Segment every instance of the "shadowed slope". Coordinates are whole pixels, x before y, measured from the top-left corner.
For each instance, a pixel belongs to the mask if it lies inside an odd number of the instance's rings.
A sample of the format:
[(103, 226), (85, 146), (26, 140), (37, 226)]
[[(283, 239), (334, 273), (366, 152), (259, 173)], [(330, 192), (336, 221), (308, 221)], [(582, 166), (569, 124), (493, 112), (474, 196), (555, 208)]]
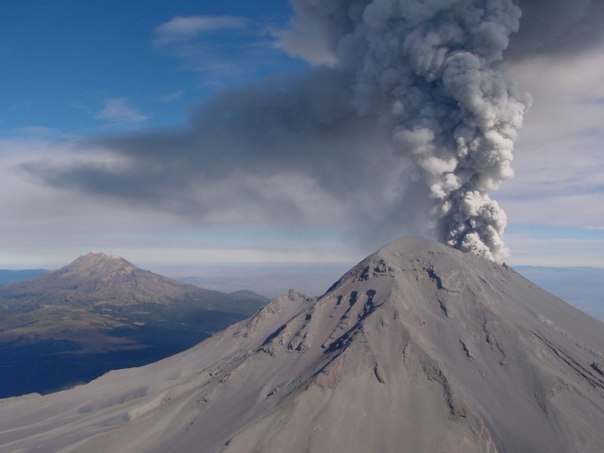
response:
[(113, 451), (205, 451), (261, 452), (388, 451), (428, 452), (541, 451), (598, 451), (604, 443), (604, 379), (601, 366), (604, 361), (604, 325), (533, 285), (513, 270), (426, 240), (402, 238), (379, 251), (346, 273), (321, 299), (308, 299), (294, 292), (273, 300), (252, 318), (231, 327), (194, 348), (147, 367), (111, 373), (86, 386), (40, 398), (24, 398), (0, 402), (0, 447), (56, 449), (72, 445), (78, 452), (104, 448)]
[(122, 258), (98, 253), (89, 253), (58, 270), (50, 272), (41, 277), (0, 288), (0, 398), (34, 392), (45, 393), (89, 381), (110, 370), (147, 364), (184, 350), (224, 328), (251, 315), (267, 301), (252, 292), (228, 294), (204, 289), (182, 283), (139, 268)]

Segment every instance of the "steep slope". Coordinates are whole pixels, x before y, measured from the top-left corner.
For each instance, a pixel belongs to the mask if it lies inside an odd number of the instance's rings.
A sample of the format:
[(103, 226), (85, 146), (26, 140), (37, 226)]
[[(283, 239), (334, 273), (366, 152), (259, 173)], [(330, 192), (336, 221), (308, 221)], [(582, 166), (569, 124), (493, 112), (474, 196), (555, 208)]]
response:
[(91, 384), (43, 397), (25, 397), (0, 402), (0, 450), (27, 449), (85, 451), (145, 451), (314, 452), (337, 451), (431, 452), (602, 451), (604, 418), (604, 325), (545, 292), (510, 269), (423, 239), (403, 239), (390, 244), (349, 271), (321, 299), (308, 299), (294, 292), (273, 300), (250, 319), (233, 326), (188, 351), (146, 367), (109, 373)]
[(122, 258), (91, 252), (59, 270), (50, 272), (39, 278), (10, 285), (0, 288), (0, 398), (31, 392), (47, 392), (88, 381), (111, 369), (130, 367), (149, 363), (186, 349), (231, 324), (247, 317), (264, 304), (262, 297), (252, 293), (230, 295), (185, 284), (139, 268)]

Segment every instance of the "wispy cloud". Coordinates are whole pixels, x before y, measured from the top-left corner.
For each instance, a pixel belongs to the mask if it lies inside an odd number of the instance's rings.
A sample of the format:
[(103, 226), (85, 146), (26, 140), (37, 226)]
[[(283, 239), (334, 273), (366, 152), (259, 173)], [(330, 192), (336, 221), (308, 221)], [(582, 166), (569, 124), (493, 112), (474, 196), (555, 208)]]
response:
[(166, 93), (160, 97), (160, 101), (163, 102), (171, 102), (179, 99), (185, 94), (185, 90), (177, 90), (167, 93)]
[(517, 144), (514, 163), (516, 177), (505, 185), (497, 195), (506, 210), (511, 224), (536, 224), (560, 227), (604, 227), (604, 211), (598, 207), (604, 205), (604, 155), (602, 151), (602, 123), (604, 119), (604, 105), (593, 101), (604, 97), (604, 46), (561, 58), (556, 54), (514, 62), (506, 68), (508, 74), (533, 96), (534, 101)]
[(125, 124), (140, 123), (146, 121), (147, 117), (140, 112), (137, 108), (133, 106), (124, 98), (110, 98), (105, 100), (102, 109), (97, 113), (96, 118), (107, 121), (113, 124)]
[(190, 41), (207, 32), (229, 29), (243, 28), (245, 25), (245, 20), (239, 17), (227, 16), (196, 16), (182, 17), (178, 16), (158, 26), (155, 30), (156, 38), (154, 42), (158, 46), (162, 46)]
[(181, 61), (184, 69), (201, 75), (204, 86), (214, 88), (223, 87), (233, 82), (239, 84), (265, 73), (274, 73), (279, 65), (287, 65), (291, 60), (287, 59), (279, 47), (274, 33), (270, 32), (265, 24), (247, 18), (231, 16), (178, 16), (155, 28), (153, 43), (157, 50), (167, 56), (175, 57)]
[(47, 138), (66, 138), (69, 136), (65, 134), (59, 129), (50, 127), (33, 125), (31, 126), (26, 126), (18, 128), (16, 132), (20, 135), (38, 138), (42, 137)]

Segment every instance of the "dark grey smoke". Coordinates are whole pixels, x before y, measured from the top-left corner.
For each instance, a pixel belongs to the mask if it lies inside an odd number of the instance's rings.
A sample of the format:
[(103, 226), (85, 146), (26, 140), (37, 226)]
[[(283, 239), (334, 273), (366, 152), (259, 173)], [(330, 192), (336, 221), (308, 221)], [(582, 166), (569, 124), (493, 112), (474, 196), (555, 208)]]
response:
[[(341, 24), (336, 29), (348, 30), (337, 43), (335, 50), (339, 61), (355, 74), (354, 96), (353, 101), (359, 115), (376, 114), (386, 119), (392, 129), (392, 142), (395, 154), (411, 158), (418, 169), (433, 201), (431, 212), (436, 222), (439, 239), (458, 248), (501, 261), (507, 255), (501, 238), (507, 221), (505, 214), (494, 200), (489, 197), (489, 192), (513, 174), (511, 167), (513, 144), (522, 123), (526, 100), (502, 74), (493, 68), (508, 45), (510, 34), (518, 30), (520, 11), (510, 0), (476, 1), (375, 1), (359, 7), (359, 3), (343, 1), (330, 14), (335, 23), (345, 18), (348, 28)], [(317, 11), (307, 7), (301, 9), (310, 21)], [(297, 4), (316, 5), (316, 1), (308, 0)]]
[(183, 130), (104, 137), (82, 143), (83, 147), (108, 151), (116, 158), (109, 163), (76, 163), (69, 167), (53, 167), (43, 163), (29, 164), (27, 170), (48, 184), (100, 194), (170, 211), (206, 222), (348, 224), (363, 236), (382, 243), (404, 233), (431, 235), (459, 248), (501, 261), (507, 254), (502, 238), (507, 216), (488, 194), (512, 174), (512, 149), (529, 100), (497, 69), (504, 56), (514, 61), (538, 54), (558, 55), (590, 47), (602, 36), (599, 19), (604, 17), (602, 3), (579, 0), (369, 0), (291, 0), (295, 13), (288, 28), (279, 34), (280, 42), (285, 51), (322, 67), (297, 80), (274, 80), (242, 90), (226, 92), (201, 107)]
[(51, 166), (43, 161), (28, 165), (26, 171), (53, 186), (123, 199), (136, 205), (164, 209), (200, 222), (296, 225), (345, 225), (371, 247), (378, 246), (388, 238), (399, 235), (401, 228), (418, 235), (430, 227), (426, 213), (430, 200), (409, 161), (394, 155), (389, 140), (389, 130), (375, 117), (357, 115), (352, 105), (352, 76), (341, 71), (319, 69), (302, 79), (274, 80), (240, 90), (226, 92), (200, 107), (183, 130), (148, 132), (90, 139), (76, 145), (94, 154), (98, 151), (109, 150), (117, 159), (108, 163), (102, 162), (76, 163), (70, 166)]
[(509, 49), (505, 53), (505, 58), (518, 59), (530, 58), (536, 55), (551, 55), (560, 57), (594, 47), (601, 46), (604, 39), (604, 2), (600, 0), (519, 0), (517, 3), (522, 11), (522, 17), (518, 34), (512, 37)]

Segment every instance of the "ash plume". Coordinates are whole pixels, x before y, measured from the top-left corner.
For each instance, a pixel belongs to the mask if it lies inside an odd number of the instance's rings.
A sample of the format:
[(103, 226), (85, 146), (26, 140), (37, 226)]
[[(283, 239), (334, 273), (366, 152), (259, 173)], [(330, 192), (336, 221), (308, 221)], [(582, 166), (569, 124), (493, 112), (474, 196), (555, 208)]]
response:
[(512, 175), (513, 146), (530, 99), (503, 74), (504, 65), (537, 55), (558, 56), (580, 51), (601, 42), (604, 6), (591, 0), (350, 0), (291, 0), (294, 14), (287, 28), (277, 34), (282, 50), (315, 66), (305, 76), (295, 79), (279, 79), (223, 93), (201, 106), (185, 128), (87, 139), (79, 144), (83, 148), (116, 156), (109, 163), (82, 157), (70, 164), (50, 165), (47, 161), (30, 162), (24, 169), (48, 185), (111, 197), (211, 223), (350, 225), (369, 248), (404, 234), (431, 236), (460, 249), (501, 262), (508, 253), (502, 239), (507, 215), (489, 194)]
[[(355, 74), (353, 103), (359, 115), (373, 114), (384, 118), (392, 130), (391, 141), (395, 154), (411, 158), (434, 203), (431, 212), (435, 220), (439, 239), (455, 247), (497, 260), (503, 260), (507, 254), (501, 237), (506, 224), (506, 215), (488, 193), (513, 174), (511, 166), (513, 145), (528, 101), (495, 67), (508, 45), (510, 34), (519, 30), (520, 10), (510, 0), (482, 1), (359, 1), (318, 2), (313, 0), (302, 0), (294, 3), (298, 14), (295, 30), (304, 29), (303, 22), (322, 23), (332, 47), (332, 60)], [(285, 40), (293, 44), (292, 50), (296, 52), (296, 36), (288, 35)], [(340, 36), (334, 36), (334, 30), (340, 31)]]

